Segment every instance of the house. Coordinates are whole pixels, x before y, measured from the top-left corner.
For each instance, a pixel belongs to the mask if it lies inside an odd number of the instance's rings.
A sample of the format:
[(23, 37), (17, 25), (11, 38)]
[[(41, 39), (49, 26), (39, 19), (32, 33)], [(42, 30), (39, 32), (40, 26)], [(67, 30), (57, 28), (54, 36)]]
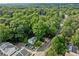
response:
[(46, 15), (46, 11), (42, 8), (41, 10), (40, 8), (39, 15), (43, 16)]
[(12, 44), (8, 42), (3, 42), (5, 43), (1, 43), (0, 46), (0, 54), (3, 55), (10, 56), (11, 55), (18, 50), (18, 48)]
[(0, 46), (0, 56), (30, 56), (31, 54), (32, 53), (28, 51), (25, 47), (19, 48), (18, 48), (14, 45), (8, 42), (3, 42), (5, 43), (1, 43)]
[(78, 47), (73, 45), (74, 44), (69, 44), (68, 46), (69, 52), (72, 52), (77, 53)]
[(13, 14), (14, 11), (10, 10), (9, 10), (7, 14), (11, 16), (12, 18)]
[(37, 38), (35, 37), (31, 37), (33, 38), (28, 39), (28, 43), (32, 45), (34, 45), (35, 41), (36, 43)]
[(13, 56), (30, 56), (31, 54), (31, 52), (28, 52), (26, 48), (24, 47), (21, 48), (21, 49), (12, 55)]

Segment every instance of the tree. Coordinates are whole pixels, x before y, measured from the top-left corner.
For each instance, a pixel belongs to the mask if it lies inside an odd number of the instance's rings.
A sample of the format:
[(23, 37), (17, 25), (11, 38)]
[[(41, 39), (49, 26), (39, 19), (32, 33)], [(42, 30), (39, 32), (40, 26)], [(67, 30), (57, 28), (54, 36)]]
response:
[(58, 15), (54, 15), (54, 16), (50, 18), (50, 19), (46, 21), (47, 33), (47, 34), (51, 35), (51, 37), (55, 36), (58, 30), (60, 21), (59, 17), (56, 16)]
[(71, 41), (71, 42), (79, 48), (79, 29), (77, 29), (75, 34), (72, 36)]
[(61, 34), (65, 36), (66, 37), (71, 37), (71, 36), (74, 32), (74, 30), (69, 26), (64, 26), (61, 31)]
[(36, 36), (38, 38), (36, 39), (41, 39), (45, 34), (46, 28), (45, 23), (41, 20), (39, 20), (37, 24), (36, 22), (33, 27), (32, 26), (33, 32)]
[[(30, 31), (30, 27), (28, 22), (25, 20), (16, 19), (16, 20), (11, 21), (10, 24), (10, 28), (12, 29), (12, 33), (13, 37), (12, 40), (13, 38), (16, 42), (16, 40), (22, 41), (26, 38), (27, 38)], [(27, 41), (27, 40), (26, 39), (26, 41)]]
[(79, 23), (78, 25), (79, 21), (78, 18), (79, 20), (79, 15), (74, 15), (72, 16), (71, 16), (66, 19), (65, 19), (63, 27), (61, 29), (61, 33), (65, 38), (67, 43), (69, 43), (71, 40), (72, 35), (75, 33), (76, 29), (78, 29), (79, 27)]
[(10, 39), (10, 28), (9, 27), (4, 25), (5, 24), (0, 24), (0, 42), (5, 41), (9, 39)]
[(31, 19), (30, 23), (31, 25), (32, 26), (39, 21), (39, 17), (37, 13), (33, 13), (32, 15), (33, 16), (28, 18), (32, 18)]
[(56, 55), (54, 56), (59, 55), (65, 55), (67, 48), (66, 46), (64, 37), (61, 35), (57, 35), (59, 36), (56, 36), (52, 39), (50, 48), (48, 49), (47, 54), (47, 55), (51, 56), (54, 55), (52, 56)]
[(37, 40), (34, 45), (37, 47), (40, 47), (42, 43), (40, 40)]

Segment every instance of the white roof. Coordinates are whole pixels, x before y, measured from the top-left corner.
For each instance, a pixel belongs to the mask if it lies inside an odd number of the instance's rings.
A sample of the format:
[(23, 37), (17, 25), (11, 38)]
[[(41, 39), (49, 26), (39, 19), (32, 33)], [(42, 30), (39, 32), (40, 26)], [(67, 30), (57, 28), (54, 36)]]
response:
[(33, 38), (28, 39), (28, 43), (33, 44), (34, 44), (37, 38), (35, 37), (31, 37)]

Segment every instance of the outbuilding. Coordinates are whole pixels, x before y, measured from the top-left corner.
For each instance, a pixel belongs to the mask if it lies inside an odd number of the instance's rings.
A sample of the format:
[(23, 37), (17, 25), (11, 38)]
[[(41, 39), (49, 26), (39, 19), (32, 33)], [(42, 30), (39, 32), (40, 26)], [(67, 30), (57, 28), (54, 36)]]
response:
[(36, 43), (37, 38), (35, 37), (31, 37), (33, 38), (28, 39), (28, 43), (34, 45), (35, 41)]

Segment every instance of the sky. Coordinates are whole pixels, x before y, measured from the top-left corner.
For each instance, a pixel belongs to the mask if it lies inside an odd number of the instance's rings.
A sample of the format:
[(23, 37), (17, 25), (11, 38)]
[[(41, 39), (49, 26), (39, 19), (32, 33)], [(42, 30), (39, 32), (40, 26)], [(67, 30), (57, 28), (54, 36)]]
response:
[(0, 0), (0, 3), (79, 3), (79, 0)]

